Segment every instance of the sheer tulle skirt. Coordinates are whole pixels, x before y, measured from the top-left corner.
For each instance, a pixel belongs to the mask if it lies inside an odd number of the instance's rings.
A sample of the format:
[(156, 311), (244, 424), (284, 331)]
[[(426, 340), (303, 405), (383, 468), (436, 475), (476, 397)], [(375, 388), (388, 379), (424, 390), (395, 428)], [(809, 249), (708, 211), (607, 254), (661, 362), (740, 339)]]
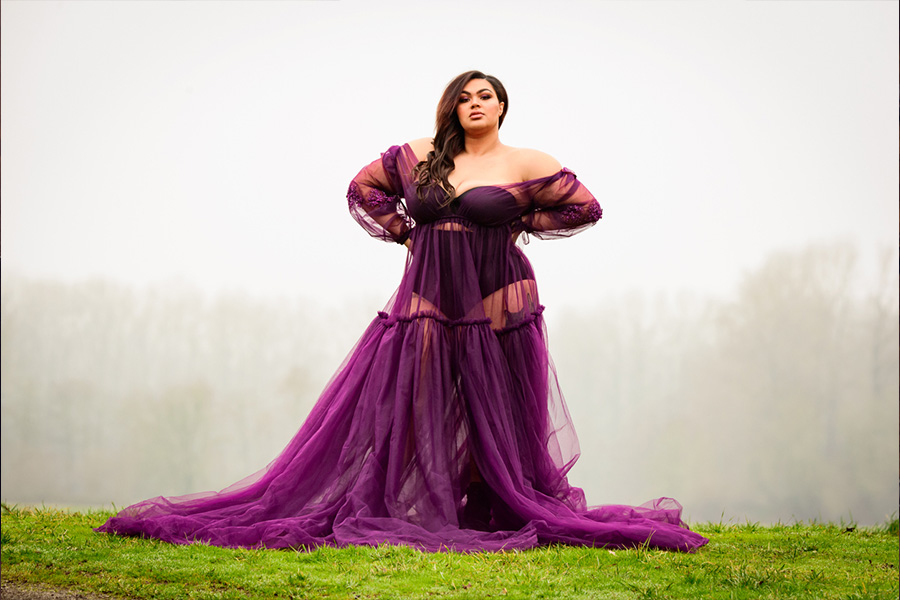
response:
[(577, 440), (548, 355), (540, 304), (530, 266), (503, 228), (483, 228), (453, 218), (413, 230), (413, 246), (401, 286), (389, 305), (376, 317), (333, 378), (295, 437), (266, 469), (218, 493), (151, 499), (126, 508), (97, 531), (153, 537), (176, 543), (199, 541), (222, 546), (293, 548), (357, 544), (403, 543), (425, 550), (475, 551), (526, 548), (553, 543), (620, 547), (648, 543), (656, 547), (691, 551), (708, 541), (683, 526), (680, 505), (663, 498), (640, 507), (618, 506), (587, 507), (581, 489), (569, 485), (565, 475), (578, 456)]

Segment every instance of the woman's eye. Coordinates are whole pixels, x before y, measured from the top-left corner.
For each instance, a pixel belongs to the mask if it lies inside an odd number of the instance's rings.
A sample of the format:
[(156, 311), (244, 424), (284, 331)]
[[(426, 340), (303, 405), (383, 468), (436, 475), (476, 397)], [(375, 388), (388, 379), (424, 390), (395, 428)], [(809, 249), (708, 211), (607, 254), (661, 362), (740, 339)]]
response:
[(489, 95), (484, 95), (480, 97), (481, 100), (486, 101), (490, 99), (492, 97)]
[(458, 102), (461, 103), (467, 102), (468, 101), (468, 97), (460, 97)]

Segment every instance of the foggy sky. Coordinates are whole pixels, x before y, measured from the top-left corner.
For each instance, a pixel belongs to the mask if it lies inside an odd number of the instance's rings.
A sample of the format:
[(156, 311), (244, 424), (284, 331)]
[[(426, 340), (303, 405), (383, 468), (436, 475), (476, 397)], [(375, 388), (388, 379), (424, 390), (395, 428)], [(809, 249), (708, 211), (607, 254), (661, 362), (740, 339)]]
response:
[(343, 2), (76, 2), (2, 2), (2, 129), (3, 271), (72, 281), (98, 277), (140, 285), (180, 279), (209, 291), (240, 290), (260, 296), (287, 294), (390, 295), (402, 270), (403, 249), (373, 242), (348, 219), (344, 197), (349, 179), (390, 145), (432, 134), (434, 109), (445, 83), (463, 69), (478, 68), (501, 77), (510, 93), (509, 116), (500, 135), (506, 144), (544, 149), (575, 171), (604, 207), (604, 220), (593, 230), (568, 242), (533, 243), (528, 247), (548, 305), (578, 304), (584, 296), (626, 289), (729, 293), (742, 273), (759, 264), (768, 251), (839, 239), (870, 247), (896, 242), (898, 217), (897, 4), (890, 2), (707, 2), (487, 3), (465, 8), (453, 3)]

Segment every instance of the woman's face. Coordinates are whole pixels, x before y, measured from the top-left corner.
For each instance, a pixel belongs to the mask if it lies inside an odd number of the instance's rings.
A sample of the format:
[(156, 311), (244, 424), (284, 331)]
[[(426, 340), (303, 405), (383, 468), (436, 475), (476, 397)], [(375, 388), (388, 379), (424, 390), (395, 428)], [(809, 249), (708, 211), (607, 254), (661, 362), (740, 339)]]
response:
[(503, 109), (503, 103), (498, 100), (495, 90), (487, 80), (481, 79), (473, 79), (466, 84), (457, 101), (457, 115), (460, 123), (465, 131), (477, 131), (499, 127), (499, 119)]

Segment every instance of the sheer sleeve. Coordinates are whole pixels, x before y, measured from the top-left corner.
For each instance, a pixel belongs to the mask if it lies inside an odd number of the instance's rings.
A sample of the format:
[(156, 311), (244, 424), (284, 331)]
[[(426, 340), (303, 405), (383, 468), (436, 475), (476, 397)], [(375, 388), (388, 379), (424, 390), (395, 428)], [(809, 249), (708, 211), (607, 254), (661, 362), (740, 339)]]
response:
[(371, 236), (389, 242), (404, 243), (409, 235), (412, 227), (412, 221), (401, 198), (403, 193), (403, 177), (398, 166), (398, 155), (401, 150), (400, 146), (393, 146), (378, 159), (362, 169), (351, 182), (347, 194), (348, 205), (352, 216)]
[(597, 200), (578, 180), (574, 172), (564, 168), (556, 174), (541, 181), (541, 185), (533, 192), (531, 209), (522, 216), (520, 230), (542, 239), (553, 239), (571, 236), (595, 224), (602, 216), (602, 210)]

